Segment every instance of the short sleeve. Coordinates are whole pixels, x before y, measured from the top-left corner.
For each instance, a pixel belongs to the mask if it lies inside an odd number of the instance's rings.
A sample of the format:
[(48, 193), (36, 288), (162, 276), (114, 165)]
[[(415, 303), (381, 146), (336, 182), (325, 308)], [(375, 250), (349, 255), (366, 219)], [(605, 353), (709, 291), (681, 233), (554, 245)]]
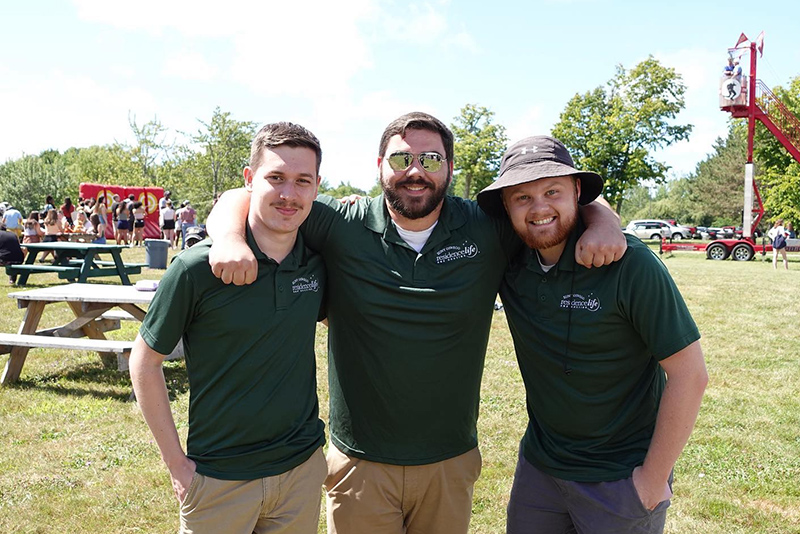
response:
[(171, 353), (182, 337), (191, 322), (198, 299), (189, 269), (181, 257), (176, 257), (167, 270), (160, 282), (156, 293), (150, 305), (140, 330), (140, 334), (147, 345), (156, 352), (166, 355)]

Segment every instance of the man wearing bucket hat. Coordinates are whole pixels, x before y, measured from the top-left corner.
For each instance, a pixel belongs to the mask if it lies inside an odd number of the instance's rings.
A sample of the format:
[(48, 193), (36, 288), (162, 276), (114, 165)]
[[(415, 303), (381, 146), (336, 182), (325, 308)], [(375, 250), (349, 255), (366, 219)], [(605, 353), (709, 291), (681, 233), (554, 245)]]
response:
[(707, 379), (698, 331), (677, 288), (661, 261), (635, 237), (627, 236), (628, 250), (620, 261), (594, 269), (581, 268), (568, 252), (585, 229), (578, 215), (578, 205), (590, 202), (601, 193), (603, 181), (596, 173), (577, 170), (565, 146), (554, 138), (536, 135), (513, 144), (504, 155), (498, 179), (478, 194), (478, 203), (488, 214), (508, 218), (527, 247), (508, 267), (500, 291), (526, 389), (529, 423), (522, 442), (508, 509), (508, 533), (577, 533), (662, 532), (671, 493), (671, 471), (693, 428)]

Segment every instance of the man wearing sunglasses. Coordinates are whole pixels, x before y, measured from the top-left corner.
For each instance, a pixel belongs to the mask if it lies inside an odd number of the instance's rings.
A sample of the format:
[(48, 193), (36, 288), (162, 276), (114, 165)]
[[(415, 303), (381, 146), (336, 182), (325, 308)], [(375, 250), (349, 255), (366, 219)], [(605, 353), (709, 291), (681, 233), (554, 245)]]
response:
[[(328, 272), (329, 365), (331, 446), (328, 453), (327, 506), (329, 533), (467, 533), (470, 516), (473, 486), (482, 468), (476, 431), (481, 379), (495, 297), (508, 262), (523, 246), (508, 222), (485, 215), (475, 202), (445, 195), (453, 174), (453, 135), (441, 121), (425, 113), (409, 113), (390, 123), (381, 137), (377, 162), (383, 195), (346, 206), (331, 198), (317, 201), (301, 231), (308, 246), (322, 253)], [(226, 282), (249, 283), (252, 277), (252, 257), (242, 246), (243, 223), (247, 210), (247, 193), (240, 190), (223, 194), (209, 219), (209, 229), (219, 244), (212, 248), (213, 271)], [(600, 265), (622, 257), (625, 245), (616, 217), (603, 207), (593, 206), (583, 213), (591, 227), (580, 249), (583, 263)], [(241, 213), (235, 220), (224, 214)]]

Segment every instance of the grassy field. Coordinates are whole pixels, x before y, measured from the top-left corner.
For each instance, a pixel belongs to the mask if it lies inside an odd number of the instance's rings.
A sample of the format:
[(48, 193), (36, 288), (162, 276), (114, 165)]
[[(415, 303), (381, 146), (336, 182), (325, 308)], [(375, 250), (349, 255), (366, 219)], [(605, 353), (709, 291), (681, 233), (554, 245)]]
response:
[[(675, 499), (668, 515), (667, 533), (727, 533), (800, 534), (800, 307), (796, 304), (800, 287), (800, 260), (794, 257), (789, 272), (772, 270), (771, 264), (758, 260), (747, 263), (706, 261), (700, 254), (680, 253), (665, 259), (701, 329), (710, 381), (696, 429), (675, 470)], [(31, 350), (19, 383), (0, 389), (0, 532), (5, 533), (164, 533), (177, 531), (177, 507), (157, 449), (135, 403), (127, 401), (131, 389), (128, 374), (104, 369), (95, 353)], [(518, 441), (526, 425), (523, 389), (504, 315), (499, 311), (494, 318), (483, 385), (479, 431), (484, 467), (475, 491), (471, 532), (485, 534), (504, 533), (504, 511), (513, 474)], [(188, 400), (187, 382), (182, 361), (164, 364), (176, 421), (185, 437)], [(0, 331), (15, 332), (24, 313), (5, 295), (15, 289), (3, 282), (0, 286)], [(323, 418), (327, 415), (325, 328), (320, 326), (317, 339), (320, 397)], [(71, 316), (66, 305), (52, 305), (42, 320), (42, 327), (59, 325)], [(131, 322), (109, 336), (132, 340), (137, 326)], [(30, 287), (59, 283), (53, 274), (32, 276)], [(125, 261), (143, 261), (143, 250), (125, 251)], [(163, 272), (145, 269), (136, 279), (159, 278)]]

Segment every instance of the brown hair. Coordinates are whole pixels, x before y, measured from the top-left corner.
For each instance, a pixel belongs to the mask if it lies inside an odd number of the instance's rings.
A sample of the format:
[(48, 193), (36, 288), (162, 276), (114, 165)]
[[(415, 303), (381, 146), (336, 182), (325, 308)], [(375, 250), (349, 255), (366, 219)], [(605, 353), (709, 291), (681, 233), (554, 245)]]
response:
[(436, 118), (424, 112), (411, 112), (400, 117), (391, 122), (386, 128), (381, 136), (379, 148), (379, 157), (384, 157), (389, 140), (396, 135), (404, 137), (407, 130), (425, 130), (440, 134), (445, 150), (445, 158), (452, 163), (454, 154), (454, 138), (452, 133), (446, 125)]
[(253, 170), (257, 169), (261, 162), (262, 150), (284, 145), (291, 147), (303, 147), (308, 148), (315, 152), (317, 164), (316, 169), (318, 174), (320, 169), (322, 154), (320, 143), (316, 136), (304, 127), (288, 122), (279, 122), (264, 125), (256, 135), (251, 145), (250, 166)]

